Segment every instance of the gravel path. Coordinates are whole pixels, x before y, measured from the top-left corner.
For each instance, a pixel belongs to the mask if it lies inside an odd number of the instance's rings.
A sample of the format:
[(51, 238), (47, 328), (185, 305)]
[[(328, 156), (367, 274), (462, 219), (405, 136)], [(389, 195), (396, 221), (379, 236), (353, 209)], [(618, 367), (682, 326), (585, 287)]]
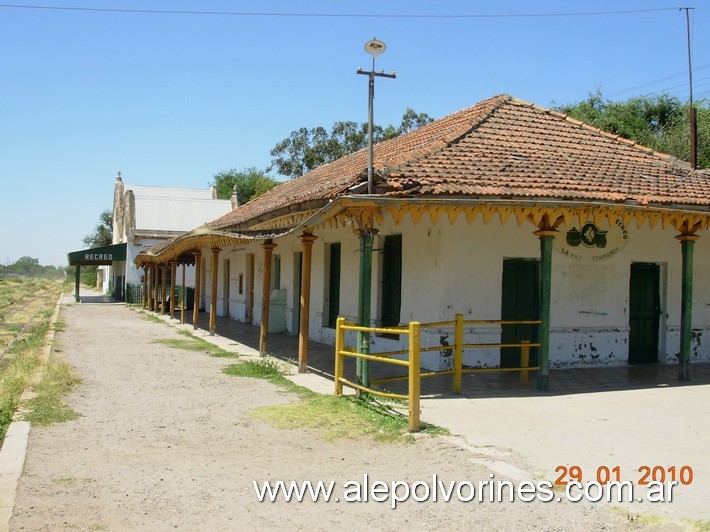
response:
[(388, 503), (257, 502), (252, 480), (336, 480), (336, 495), (343, 495), (343, 483), (369, 475), (371, 481), (431, 481), (433, 473), (446, 482), (490, 480), (490, 471), (480, 464), (481, 458), (440, 438), (423, 438), (408, 444), (379, 444), (367, 439), (327, 442), (310, 430), (279, 430), (267, 423), (251, 419), (248, 411), (259, 406), (295, 402), (297, 398), (264, 381), (227, 376), (219, 370), (234, 360), (216, 359), (202, 353), (175, 349), (153, 342), (161, 338), (180, 338), (175, 329), (149, 320), (120, 304), (74, 304), (63, 306), (61, 316), (67, 328), (58, 334), (56, 347), (79, 372), (84, 382), (68, 398), (69, 405), (83, 415), (79, 419), (46, 428), (32, 427), (25, 466), (10, 527), (14, 530), (133, 530), (344, 529), (459, 529), (465, 527), (506, 530), (538, 528), (547, 530), (616, 529), (627, 527), (626, 517), (602, 505), (560, 503), (404, 502), (393, 511)]

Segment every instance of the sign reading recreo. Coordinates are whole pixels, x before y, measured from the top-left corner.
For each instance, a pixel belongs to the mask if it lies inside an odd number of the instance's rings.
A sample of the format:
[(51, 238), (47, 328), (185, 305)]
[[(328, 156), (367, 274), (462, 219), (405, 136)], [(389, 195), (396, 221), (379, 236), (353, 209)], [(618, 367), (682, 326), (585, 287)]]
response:
[(126, 260), (126, 243), (122, 243), (112, 245), (87, 249), (68, 253), (68, 258), (70, 265), (110, 265), (114, 262)]
[(581, 226), (577, 225), (567, 226), (563, 224), (558, 227), (558, 234), (554, 240), (554, 248), (560, 253), (574, 260), (593, 262), (601, 261), (611, 258), (624, 248), (628, 240), (628, 232), (622, 221), (618, 220), (612, 225), (605, 219), (598, 227), (593, 219), (584, 222)]
[(106, 254), (100, 253), (96, 254), (92, 253), (84, 253), (84, 260), (89, 261), (101, 261), (105, 260), (109, 261), (113, 261), (113, 254), (110, 253)]

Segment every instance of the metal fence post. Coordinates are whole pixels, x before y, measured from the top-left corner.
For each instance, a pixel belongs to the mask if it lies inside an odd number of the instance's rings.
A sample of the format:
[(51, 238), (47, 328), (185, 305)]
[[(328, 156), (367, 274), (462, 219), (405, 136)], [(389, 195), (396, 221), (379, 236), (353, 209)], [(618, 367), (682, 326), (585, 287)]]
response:
[(343, 357), (341, 353), (344, 348), (344, 333), (343, 324), (346, 322), (344, 318), (338, 317), (336, 321), (335, 361), (334, 364), (334, 385), (335, 383), (334, 391), (335, 395), (339, 396), (343, 394), (343, 385), (341, 380), (343, 376)]
[(453, 392), (457, 394), (461, 393), (462, 381), (462, 368), (463, 336), (463, 314), (456, 314), (455, 317), (454, 349), (453, 358), (453, 368), (454, 374), (453, 383)]
[[(529, 368), (530, 352), (530, 345), (522, 345), (521, 348), (521, 368)], [(520, 380), (521, 384), (528, 385), (528, 380), (529, 370), (525, 369), (521, 369), (520, 376)], [(531, 342), (528, 340), (522, 340), (521, 343), (524, 344), (528, 344)]]
[(420, 429), (420, 370), (420, 351), (421, 347), (420, 342), (420, 323), (414, 321), (409, 323), (409, 423), (409, 432), (418, 432)]

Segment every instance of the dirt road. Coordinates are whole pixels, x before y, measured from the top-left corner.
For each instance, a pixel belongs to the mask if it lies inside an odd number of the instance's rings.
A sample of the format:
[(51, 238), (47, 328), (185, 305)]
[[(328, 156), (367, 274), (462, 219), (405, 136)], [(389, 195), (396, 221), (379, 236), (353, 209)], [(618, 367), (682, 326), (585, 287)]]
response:
[(559, 502), (540, 503), (450, 502), (401, 502), (394, 511), (388, 502), (258, 502), (252, 482), (269, 480), (336, 481), (336, 494), (342, 496), (345, 483), (352, 480), (391, 481), (431, 482), (434, 474), (444, 481), (489, 481), (491, 472), (471, 453), (439, 438), (424, 438), (413, 443), (379, 444), (367, 439), (326, 442), (313, 431), (276, 429), (267, 423), (251, 419), (248, 412), (257, 406), (295, 402), (297, 398), (264, 381), (227, 376), (219, 370), (233, 360), (213, 358), (203, 353), (174, 349), (153, 341), (162, 338), (180, 338), (175, 329), (149, 320), (120, 304), (81, 304), (66, 305), (60, 314), (67, 328), (58, 334), (57, 348), (80, 373), (84, 383), (67, 398), (70, 406), (82, 414), (79, 419), (46, 428), (32, 426), (27, 457), (10, 526), (12, 530), (134, 530), (343, 529), (459, 529), (464, 527), (507, 530), (537, 528), (547, 530), (617, 529), (627, 527), (627, 517), (605, 505)]

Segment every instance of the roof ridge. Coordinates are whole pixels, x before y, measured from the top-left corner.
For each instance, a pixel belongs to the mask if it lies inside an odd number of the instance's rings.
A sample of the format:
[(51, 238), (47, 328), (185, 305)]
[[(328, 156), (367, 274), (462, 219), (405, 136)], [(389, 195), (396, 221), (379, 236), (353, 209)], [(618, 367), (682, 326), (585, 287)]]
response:
[(659, 158), (687, 170), (692, 170), (691, 164), (667, 153), (654, 150), (654, 149), (622, 136), (599, 128), (581, 120), (576, 119), (564, 113), (530, 102), (511, 96), (509, 102), (527, 107), (534, 108), (551, 116), (572, 124), (579, 126), (580, 128), (592, 131), (605, 137), (625, 144), (637, 148), (650, 156)]
[[(379, 165), (380, 169), (386, 172), (394, 170), (405, 164), (412, 163), (444, 150), (461, 139), (487, 121), (497, 109), (514, 98), (507, 94), (499, 94), (477, 103), (473, 106), (468, 107), (448, 115), (450, 117), (462, 113), (469, 112), (477, 108), (482, 108), (482, 116), (476, 116), (472, 121), (464, 120), (462, 124), (448, 132), (443, 133), (443, 135), (425, 146), (420, 146), (399, 154), (395, 157), (382, 160)], [(436, 123), (436, 120), (412, 132), (426, 132), (425, 128)], [(489, 104), (491, 109), (485, 109)]]

